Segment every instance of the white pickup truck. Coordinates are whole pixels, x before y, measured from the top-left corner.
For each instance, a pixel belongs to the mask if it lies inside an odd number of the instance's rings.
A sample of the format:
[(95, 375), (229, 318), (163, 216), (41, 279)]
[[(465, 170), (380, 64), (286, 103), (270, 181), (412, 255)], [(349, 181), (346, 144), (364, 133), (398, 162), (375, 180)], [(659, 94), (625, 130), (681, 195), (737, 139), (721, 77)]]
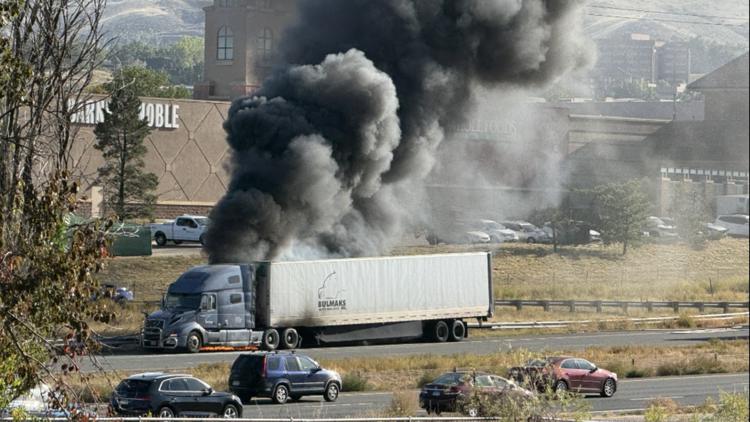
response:
[(204, 234), (206, 230), (209, 219), (204, 216), (182, 215), (173, 220), (164, 223), (150, 224), (152, 237), (158, 246), (164, 246), (168, 241), (172, 241), (176, 244), (180, 244), (183, 242), (198, 242), (204, 245)]

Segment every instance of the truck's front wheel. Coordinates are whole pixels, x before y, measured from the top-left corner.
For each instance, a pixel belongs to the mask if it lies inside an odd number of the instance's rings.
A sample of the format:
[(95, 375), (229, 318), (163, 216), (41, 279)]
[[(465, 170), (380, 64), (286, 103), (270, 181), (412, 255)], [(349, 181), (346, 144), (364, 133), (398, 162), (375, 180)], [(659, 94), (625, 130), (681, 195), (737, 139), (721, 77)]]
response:
[(280, 342), (280, 338), (279, 334), (277, 330), (273, 328), (269, 328), (264, 332), (262, 340), (262, 345), (265, 350), (272, 351), (278, 348)]
[(190, 353), (198, 353), (202, 345), (202, 339), (200, 334), (196, 331), (192, 331), (188, 336), (186, 343), (186, 350)]

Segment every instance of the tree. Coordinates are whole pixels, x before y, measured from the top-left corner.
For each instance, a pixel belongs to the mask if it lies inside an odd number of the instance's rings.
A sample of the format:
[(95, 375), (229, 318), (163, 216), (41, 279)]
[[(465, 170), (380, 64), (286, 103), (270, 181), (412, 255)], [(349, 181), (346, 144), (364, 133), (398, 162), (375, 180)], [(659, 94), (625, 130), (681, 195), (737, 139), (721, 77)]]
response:
[(117, 71), (113, 76), (113, 80), (99, 87), (94, 87), (91, 91), (94, 93), (113, 93), (122, 87), (127, 86), (129, 90), (137, 96), (155, 97), (162, 98), (190, 98), (190, 92), (184, 87), (171, 85), (167, 74), (163, 72), (154, 70), (140, 66), (128, 66)]
[(643, 182), (633, 180), (622, 183), (612, 183), (594, 188), (593, 192), (595, 200), (595, 210), (603, 242), (607, 244), (614, 243), (622, 243), (623, 247), (622, 254), (626, 254), (629, 245), (639, 240), (642, 235), (642, 229), (647, 218), (650, 207), (647, 195), (643, 192)]
[[(3, 0), (0, 4), (0, 287), (0, 408), (19, 393), (32, 387), (42, 379), (58, 387), (65, 386), (65, 378), (75, 373), (81, 353), (95, 344), (88, 322), (108, 320), (112, 315), (105, 302), (91, 303), (91, 295), (99, 289), (94, 276), (106, 255), (107, 226), (98, 221), (70, 225), (69, 214), (76, 206), (77, 183), (69, 175), (70, 150), (75, 132), (70, 119), (81, 99), (93, 71), (101, 62), (102, 37), (99, 27), (105, 0)], [(76, 400), (71, 389), (61, 389), (57, 399), (59, 405)], [(64, 339), (63, 347), (56, 346), (49, 339)]]
[(139, 88), (137, 80), (129, 81), (121, 75), (110, 84), (112, 93), (108, 109), (105, 113), (104, 121), (97, 124), (94, 131), (97, 141), (94, 147), (101, 152), (106, 164), (98, 169), (98, 183), (104, 187), (104, 205), (107, 210), (112, 211), (122, 220), (133, 217), (148, 217), (152, 215), (156, 196), (154, 192), (159, 182), (156, 174), (144, 172), (145, 165), (143, 158), (147, 151), (143, 141), (150, 132), (149, 124), (139, 116), (141, 103), (136, 93)]
[(204, 49), (203, 37), (188, 36), (182, 38), (176, 43), (162, 47), (157, 47), (140, 42), (134, 42), (120, 46), (111, 52), (111, 65), (115, 68), (119, 68), (135, 66), (142, 67), (167, 74), (169, 83), (174, 84), (192, 85), (201, 80), (203, 71)]

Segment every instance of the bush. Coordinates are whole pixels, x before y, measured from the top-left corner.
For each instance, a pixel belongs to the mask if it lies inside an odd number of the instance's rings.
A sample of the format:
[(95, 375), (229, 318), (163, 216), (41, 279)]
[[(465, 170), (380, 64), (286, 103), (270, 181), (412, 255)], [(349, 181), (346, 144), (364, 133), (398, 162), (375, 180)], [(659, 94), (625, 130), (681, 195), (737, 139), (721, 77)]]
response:
[(383, 417), (396, 417), (411, 416), (417, 413), (418, 409), (418, 398), (413, 392), (405, 391), (400, 391), (398, 392), (393, 392), (391, 402), (388, 408), (382, 414)]
[(697, 325), (696, 324), (694, 319), (688, 315), (683, 313), (679, 315), (678, 319), (676, 321), (677, 326), (681, 328), (693, 328)]
[(658, 398), (650, 402), (644, 414), (644, 418), (645, 422), (666, 422), (669, 418), (672, 415), (677, 411), (679, 406), (674, 400), (667, 398)]
[(748, 392), (747, 390), (743, 393), (721, 393), (718, 406), (718, 409), (714, 417), (716, 421), (729, 422), (744, 422), (748, 421), (749, 416), (749, 409)]
[(439, 374), (436, 372), (430, 371), (426, 371), (428, 372), (423, 372), (419, 379), (416, 382), (416, 387), (421, 389), (421, 388), (435, 380)]
[(359, 372), (352, 373), (345, 373), (342, 377), (342, 391), (350, 392), (355, 391), (364, 391), (369, 390), (368, 379)]
[(693, 375), (719, 373), (724, 373), (728, 372), (719, 360), (711, 357), (700, 356), (687, 361), (678, 361), (662, 364), (658, 366), (656, 371), (658, 376), (689, 375)]

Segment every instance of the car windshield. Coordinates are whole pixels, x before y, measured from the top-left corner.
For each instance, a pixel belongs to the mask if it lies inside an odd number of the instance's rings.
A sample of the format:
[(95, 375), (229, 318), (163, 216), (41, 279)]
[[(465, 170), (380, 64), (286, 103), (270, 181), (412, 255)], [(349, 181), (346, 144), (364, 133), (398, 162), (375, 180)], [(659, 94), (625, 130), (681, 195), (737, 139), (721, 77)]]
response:
[(209, 223), (209, 219), (205, 217), (204, 217), (197, 218), (199, 217), (193, 219), (201, 226), (207, 226)]
[(165, 301), (165, 309), (198, 309), (200, 305), (201, 299), (201, 294), (177, 294), (171, 293), (166, 296)]

